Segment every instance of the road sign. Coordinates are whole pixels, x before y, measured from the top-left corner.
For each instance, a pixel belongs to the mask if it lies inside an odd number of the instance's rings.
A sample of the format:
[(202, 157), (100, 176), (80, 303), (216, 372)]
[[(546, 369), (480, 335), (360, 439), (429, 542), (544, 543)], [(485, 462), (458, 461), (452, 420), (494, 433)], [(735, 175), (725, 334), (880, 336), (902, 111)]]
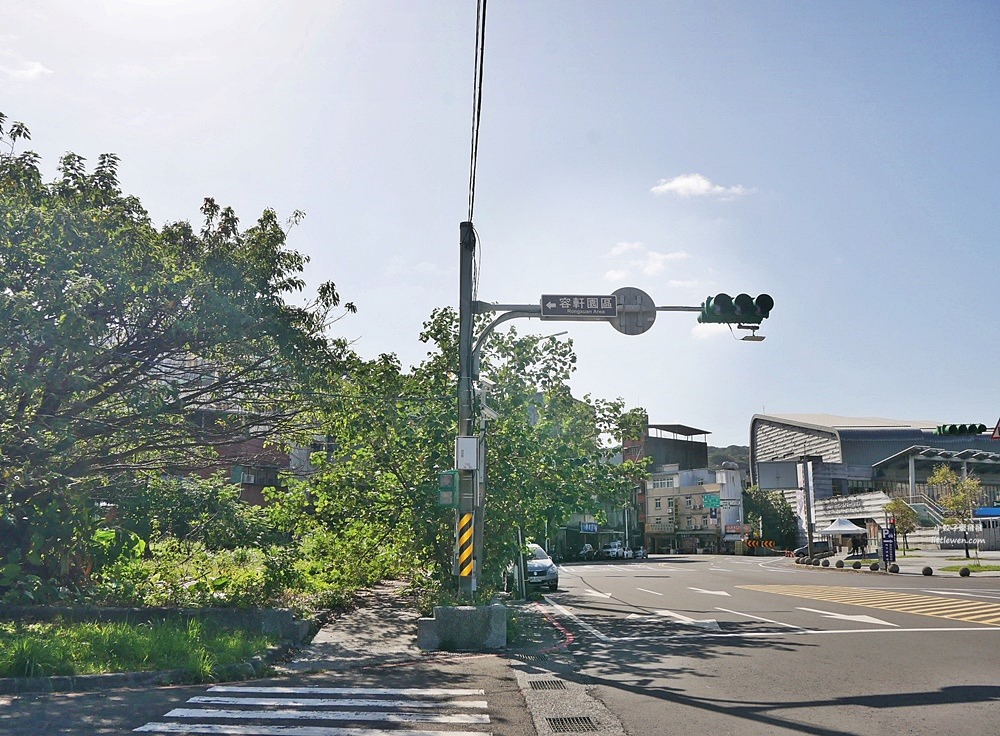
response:
[(777, 545), (774, 540), (766, 540), (752, 539), (746, 541), (746, 545), (751, 548), (759, 547), (768, 548), (773, 548)]
[(752, 526), (748, 524), (730, 524), (725, 526), (725, 534), (750, 534), (752, 531)]
[(992, 440), (1000, 440), (1000, 419), (995, 428), (991, 437)]
[(720, 499), (719, 494), (713, 494), (704, 494), (703, 499), (704, 507), (710, 509), (716, 509), (720, 507)]
[(720, 499), (720, 508), (725, 509), (737, 509), (741, 507), (741, 499)]
[(580, 522), (580, 533), (598, 533), (598, 522)]
[(883, 530), (882, 535), (882, 559), (887, 563), (896, 561), (896, 532), (894, 527), (890, 527)]
[(608, 319), (616, 317), (618, 313), (618, 298), (614, 295), (541, 295), (541, 318), (568, 319)]
[(617, 317), (611, 320), (612, 327), (626, 335), (636, 335), (644, 333), (653, 325), (656, 317), (656, 307), (651, 297), (643, 291), (634, 287), (623, 287), (616, 290), (614, 294), (617, 298), (621, 308)]

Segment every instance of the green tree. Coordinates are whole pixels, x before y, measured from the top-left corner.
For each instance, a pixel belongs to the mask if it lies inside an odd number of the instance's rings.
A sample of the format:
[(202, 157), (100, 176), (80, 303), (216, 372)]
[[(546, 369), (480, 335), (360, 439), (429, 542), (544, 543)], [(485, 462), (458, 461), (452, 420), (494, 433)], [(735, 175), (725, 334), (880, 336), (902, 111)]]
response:
[(744, 446), (731, 445), (725, 448), (714, 447), (710, 446), (708, 449), (708, 463), (710, 468), (719, 470), (724, 462), (734, 462), (744, 472), (749, 473), (749, 446)]
[(902, 535), (904, 542), (904, 550), (907, 549), (907, 535), (913, 532), (917, 527), (918, 518), (916, 512), (902, 498), (895, 498), (884, 506), (884, 511), (892, 516), (895, 521), (896, 532)]
[(0, 115), (0, 143), (10, 150), (0, 153), (0, 319), (6, 331), (0, 354), (0, 488), (3, 554), (19, 571), (71, 584), (86, 570), (87, 549), (100, 518), (97, 502), (129, 486), (138, 472), (167, 469), (177, 473), (213, 465), (217, 448), (292, 428), (302, 408), (303, 386), (309, 376), (344, 363), (345, 344), (327, 339), (325, 331), (341, 300), (333, 284), (322, 285), (313, 304), (292, 307), (285, 298), (302, 289), (303, 256), (286, 248), (286, 230), (273, 211), (267, 209), (253, 226), (241, 231), (235, 212), (207, 198), (201, 209), (204, 225), (197, 231), (184, 221), (156, 228), (137, 198), (122, 193), (117, 177), (118, 157), (105, 153), (90, 172), (81, 156), (69, 153), (62, 157), (55, 181), (44, 183), (34, 152), (16, 153), (17, 144), (31, 138), (27, 128)]
[(764, 490), (755, 485), (743, 491), (743, 503), (744, 519), (756, 530), (762, 526), (764, 538), (774, 540), (779, 547), (789, 549), (795, 546), (798, 533), (796, 517), (792, 508), (779, 492)]
[[(964, 545), (966, 558), (970, 558), (968, 535), (974, 526), (974, 510), (984, 504), (985, 498), (980, 479), (973, 474), (961, 477), (947, 464), (940, 464), (935, 467), (927, 482), (929, 486), (938, 488), (938, 501), (948, 514), (945, 520), (945, 524), (960, 525), (963, 529)], [(978, 543), (976, 547), (976, 559), (979, 563)]]

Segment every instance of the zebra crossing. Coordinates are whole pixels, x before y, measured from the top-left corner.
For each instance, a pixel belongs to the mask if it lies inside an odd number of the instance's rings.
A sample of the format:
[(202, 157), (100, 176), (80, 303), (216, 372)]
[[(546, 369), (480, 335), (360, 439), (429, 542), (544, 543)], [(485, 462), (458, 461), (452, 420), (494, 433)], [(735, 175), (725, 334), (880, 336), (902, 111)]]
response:
[(209, 688), (206, 694), (190, 698), (184, 706), (168, 711), (160, 721), (148, 722), (132, 732), (159, 734), (205, 734), (225, 736), (484, 736), (488, 731), (467, 729), (488, 726), (490, 721), (483, 689), (464, 688), (288, 687), (284, 686), (219, 686)]
[(893, 590), (846, 587), (803, 585), (792, 586), (782, 585), (744, 585), (739, 587), (746, 589), (811, 599), (934, 617), (977, 624), (1000, 625), (1000, 604), (988, 602), (918, 594)]

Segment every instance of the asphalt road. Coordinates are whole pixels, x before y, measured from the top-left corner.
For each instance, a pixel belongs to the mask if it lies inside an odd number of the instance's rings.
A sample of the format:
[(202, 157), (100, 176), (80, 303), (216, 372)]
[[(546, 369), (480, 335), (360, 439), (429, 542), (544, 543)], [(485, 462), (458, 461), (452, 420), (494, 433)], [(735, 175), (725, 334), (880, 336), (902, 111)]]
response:
[(670, 556), (650, 560), (561, 566), (559, 592), (545, 596), (551, 615), (569, 631), (575, 673), (563, 674), (593, 685), (591, 692), (615, 714), (629, 734), (858, 734), (946, 734), (955, 735), (996, 733), (1000, 701), (1000, 578), (927, 577), (796, 566), (791, 559), (720, 556)]

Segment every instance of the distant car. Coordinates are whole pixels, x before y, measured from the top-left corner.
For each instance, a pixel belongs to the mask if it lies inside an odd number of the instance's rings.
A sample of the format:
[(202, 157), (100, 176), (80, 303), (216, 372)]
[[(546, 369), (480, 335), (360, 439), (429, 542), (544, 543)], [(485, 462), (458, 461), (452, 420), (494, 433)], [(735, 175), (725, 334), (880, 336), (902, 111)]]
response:
[(639, 546), (632, 549), (633, 555), (635, 559), (643, 559), (648, 558), (648, 551), (644, 546)]
[(547, 585), (550, 591), (555, 591), (558, 587), (558, 567), (540, 545), (528, 543), (527, 547), (528, 553), (526, 557), (526, 583), (530, 586), (536, 586)]
[[(823, 541), (814, 541), (812, 544), (812, 549), (813, 553), (826, 552), (830, 552), (830, 542), (825, 540)], [(805, 557), (808, 553), (808, 546), (803, 546), (794, 550), (793, 554), (796, 557)]]
[(586, 542), (576, 556), (581, 560), (593, 560), (595, 557), (595, 551), (592, 545)]
[(604, 545), (601, 549), (599, 557), (607, 559), (622, 559), (625, 557), (624, 544), (619, 540), (617, 540)]

